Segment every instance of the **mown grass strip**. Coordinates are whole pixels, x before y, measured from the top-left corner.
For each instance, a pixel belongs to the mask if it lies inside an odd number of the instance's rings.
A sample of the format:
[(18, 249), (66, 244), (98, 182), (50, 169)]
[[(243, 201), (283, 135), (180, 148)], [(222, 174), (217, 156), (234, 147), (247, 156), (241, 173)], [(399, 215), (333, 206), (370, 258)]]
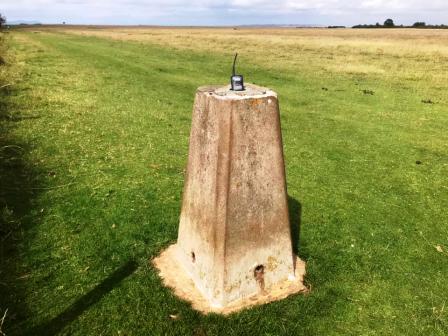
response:
[[(20, 164), (0, 178), (17, 191), (33, 191), (28, 193), (6, 193), (6, 201), (13, 211), (11, 218), (20, 222), (20, 233), (4, 262), (9, 265), (2, 297), (11, 314), (5, 326), (10, 334), (41, 331), (44, 326), (68, 334), (204, 334), (208, 335), (275, 334), (364, 334), (372, 330), (385, 334), (444, 334), (448, 325), (443, 311), (444, 295), (448, 290), (445, 278), (448, 259), (433, 246), (446, 246), (447, 163), (444, 104), (426, 105), (403, 93), (402, 86), (373, 77), (328, 75), (317, 77), (310, 71), (279, 73), (256, 64), (245, 67), (251, 81), (273, 87), (280, 95), (290, 198), (300, 202), (302, 211), (299, 253), (307, 260), (311, 295), (292, 298), (225, 318), (218, 316), (200, 316), (163, 287), (147, 261), (176, 238), (184, 167), (186, 160), (193, 94), (198, 85), (227, 81), (226, 57), (97, 38), (47, 34), (17, 33), (15, 51), (26, 64), (26, 74), (22, 82), (8, 98), (8, 114), (12, 116), (34, 115), (35, 119), (6, 120), (11, 145), (20, 146)], [(128, 262), (136, 262), (138, 267), (126, 277), (114, 277), (114, 272)], [(360, 87), (375, 91), (374, 95), (363, 94)]]

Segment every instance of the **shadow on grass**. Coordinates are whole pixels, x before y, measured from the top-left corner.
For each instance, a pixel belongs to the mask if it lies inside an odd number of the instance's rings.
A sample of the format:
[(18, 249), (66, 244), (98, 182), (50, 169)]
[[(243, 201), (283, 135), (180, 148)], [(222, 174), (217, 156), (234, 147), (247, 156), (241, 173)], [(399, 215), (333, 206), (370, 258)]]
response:
[(131, 260), (116, 270), (109, 276), (93, 289), (75, 302), (68, 308), (53, 319), (26, 332), (27, 335), (47, 335), (49, 336), (58, 334), (62, 330), (69, 324), (79, 317), (80, 315), (100, 300), (111, 291), (124, 279), (134, 273), (138, 265), (136, 261)]
[(298, 255), (299, 251), (301, 222), (302, 208), (300, 202), (288, 195), (288, 207), (289, 211), (290, 229), (291, 234), (292, 246), (294, 254)]
[(10, 117), (21, 108), (12, 102), (12, 98), (15, 93), (11, 88), (0, 90), (0, 313), (2, 317), (7, 309), (3, 326), (4, 331), (8, 332), (8, 328), (26, 319), (29, 315), (29, 310), (24, 301), (25, 283), (29, 276), (26, 264), (22, 257), (23, 247), (28, 239), (27, 229), (34, 224), (30, 219), (33, 206), (33, 200), (37, 197), (39, 192), (38, 179), (39, 173), (36, 167), (26, 160), (29, 149), (29, 145), (21, 139), (14, 135), (15, 128), (19, 125), (19, 120)]

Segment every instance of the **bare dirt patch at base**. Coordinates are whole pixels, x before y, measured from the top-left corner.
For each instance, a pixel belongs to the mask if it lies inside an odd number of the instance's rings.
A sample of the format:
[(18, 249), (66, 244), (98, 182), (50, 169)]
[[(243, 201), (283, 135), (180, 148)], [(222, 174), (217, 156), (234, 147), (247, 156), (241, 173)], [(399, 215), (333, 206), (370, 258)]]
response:
[(270, 288), (266, 288), (264, 292), (241, 299), (221, 308), (217, 307), (212, 307), (206, 299), (195, 286), (193, 282), (176, 259), (176, 244), (172, 244), (157, 257), (152, 260), (153, 265), (157, 268), (165, 286), (171, 288), (176, 296), (191, 303), (192, 308), (204, 314), (215, 313), (226, 315), (235, 312), (255, 306), (283, 299), (293, 294), (302, 293), (307, 293), (308, 289), (303, 283), (306, 272), (305, 267), (305, 262), (297, 257), (296, 261), (295, 280), (288, 280), (277, 284)]

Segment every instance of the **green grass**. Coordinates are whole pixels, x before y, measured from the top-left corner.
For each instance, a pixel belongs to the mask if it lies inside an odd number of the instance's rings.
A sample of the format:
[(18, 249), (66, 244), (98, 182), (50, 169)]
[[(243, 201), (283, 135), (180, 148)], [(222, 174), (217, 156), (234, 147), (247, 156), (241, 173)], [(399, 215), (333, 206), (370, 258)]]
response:
[[(307, 280), (312, 292), (228, 316), (198, 314), (164, 288), (149, 260), (176, 239), (194, 91), (199, 85), (227, 82), (229, 58), (224, 55), (177, 50), (154, 45), (48, 33), (15, 32), (13, 48), (23, 79), (13, 87), (0, 92), (0, 184), (1, 228), (0, 313), (7, 312), (3, 327), (8, 336), (25, 334), (116, 335), (446, 335), (448, 331), (448, 99), (447, 88), (431, 87), (431, 81), (345, 73), (315, 72), (305, 68), (276, 73), (260, 64), (247, 63), (241, 67), (248, 81), (268, 86), (279, 93), (289, 195), (301, 204), (300, 256), (307, 261)], [(423, 104), (422, 99), (433, 99), (437, 104)], [(361, 90), (374, 90), (373, 96)]]

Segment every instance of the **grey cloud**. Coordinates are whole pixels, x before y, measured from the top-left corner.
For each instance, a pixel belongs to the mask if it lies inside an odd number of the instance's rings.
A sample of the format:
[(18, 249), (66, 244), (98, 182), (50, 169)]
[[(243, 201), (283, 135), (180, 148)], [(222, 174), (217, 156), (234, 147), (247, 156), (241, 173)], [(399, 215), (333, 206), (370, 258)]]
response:
[(430, 0), (426, 1), (416, 0), (316, 0), (312, 1), (308, 0), (214, 0), (118, 0), (114, 1), (102, 0), (1, 0), (0, 11), (11, 20), (37, 20), (50, 23), (58, 22), (62, 20), (74, 23), (92, 23), (105, 24), (109, 23), (136, 24), (238, 24), (257, 23), (294, 23), (351, 24), (381, 21), (388, 17), (393, 17), (399, 22), (410, 23), (414, 20), (422, 20), (434, 23), (441, 23), (448, 18), (448, 2), (444, 0)]

